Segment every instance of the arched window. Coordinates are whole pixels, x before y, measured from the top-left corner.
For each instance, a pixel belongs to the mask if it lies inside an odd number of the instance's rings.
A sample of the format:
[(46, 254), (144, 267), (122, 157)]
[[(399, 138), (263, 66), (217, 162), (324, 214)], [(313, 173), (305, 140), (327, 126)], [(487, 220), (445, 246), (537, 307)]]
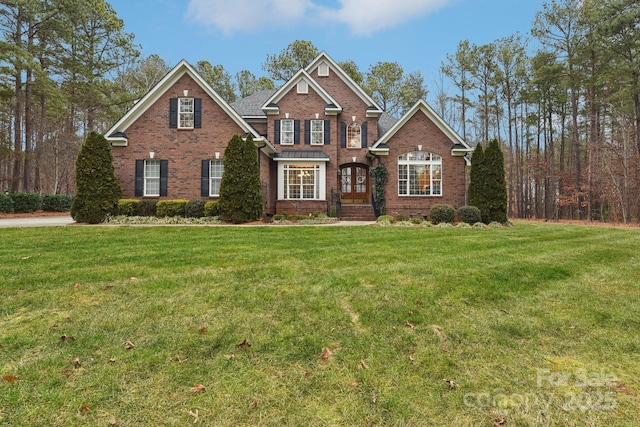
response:
[(347, 148), (361, 148), (361, 128), (360, 124), (356, 122), (352, 122), (352, 123), (348, 125), (347, 132)]
[(436, 154), (420, 151), (415, 151), (400, 155), (398, 158), (398, 195), (403, 196), (442, 196), (442, 157)]

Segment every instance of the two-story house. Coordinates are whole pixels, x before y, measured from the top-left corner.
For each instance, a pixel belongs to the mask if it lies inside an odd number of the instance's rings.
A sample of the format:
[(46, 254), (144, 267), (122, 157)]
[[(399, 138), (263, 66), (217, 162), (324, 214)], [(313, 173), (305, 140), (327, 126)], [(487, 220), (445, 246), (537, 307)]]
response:
[(391, 117), (324, 52), (276, 91), (260, 91), (229, 106), (186, 61), (181, 61), (147, 94), (128, 111), (106, 134), (113, 147), (115, 171), (121, 182), (124, 198), (217, 199), (224, 167), (224, 149), (233, 135), (252, 136), (258, 153), (266, 213), (309, 213), (329, 210), (333, 207), (345, 217), (373, 219), (375, 203), (369, 169), (379, 163), (384, 164), (389, 174), (385, 192), (387, 213), (426, 214), (432, 205), (444, 203), (459, 207), (465, 204), (469, 146), (422, 100), (399, 119)]

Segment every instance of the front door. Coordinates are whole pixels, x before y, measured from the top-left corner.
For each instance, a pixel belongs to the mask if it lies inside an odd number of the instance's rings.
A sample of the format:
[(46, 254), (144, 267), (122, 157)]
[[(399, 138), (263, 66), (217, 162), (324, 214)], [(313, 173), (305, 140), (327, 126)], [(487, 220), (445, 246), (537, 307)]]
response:
[(351, 164), (349, 165), (341, 166), (341, 197), (342, 203), (369, 203), (369, 189), (368, 169), (365, 165)]

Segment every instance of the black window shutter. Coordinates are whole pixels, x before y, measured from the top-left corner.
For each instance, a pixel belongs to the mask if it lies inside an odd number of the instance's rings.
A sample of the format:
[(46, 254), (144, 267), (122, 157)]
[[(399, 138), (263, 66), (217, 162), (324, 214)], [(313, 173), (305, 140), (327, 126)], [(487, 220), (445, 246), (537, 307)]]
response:
[(274, 123), (274, 143), (276, 144), (280, 144), (280, 127), (281, 121), (279, 120), (275, 120)]
[(329, 145), (330, 143), (330, 120), (325, 120), (324, 123), (324, 143), (325, 145)]
[(201, 128), (201, 119), (202, 99), (200, 98), (195, 98), (194, 101), (194, 128)]
[(311, 120), (305, 120), (304, 125), (304, 142), (306, 145), (310, 144), (311, 140)]
[(201, 197), (209, 197), (210, 188), (209, 187), (210, 160), (201, 160)]
[(136, 197), (142, 197), (144, 189), (144, 160), (135, 160), (135, 188), (134, 193)]
[(168, 160), (161, 160), (160, 163), (160, 196), (167, 196), (168, 166)]
[(341, 122), (340, 127), (341, 125), (341, 146), (342, 148), (346, 148), (347, 145), (346, 141), (347, 137), (347, 126), (346, 122)]
[(300, 120), (294, 120), (294, 144), (299, 144), (300, 142)]
[(172, 128), (177, 128), (177, 124), (178, 120), (177, 121), (178, 113), (178, 99), (176, 98), (171, 98), (170, 101), (169, 122), (169, 127)]
[(361, 128), (361, 148), (367, 148), (368, 144), (368, 135), (367, 131), (368, 125), (368, 121), (367, 123), (366, 121), (362, 123)]

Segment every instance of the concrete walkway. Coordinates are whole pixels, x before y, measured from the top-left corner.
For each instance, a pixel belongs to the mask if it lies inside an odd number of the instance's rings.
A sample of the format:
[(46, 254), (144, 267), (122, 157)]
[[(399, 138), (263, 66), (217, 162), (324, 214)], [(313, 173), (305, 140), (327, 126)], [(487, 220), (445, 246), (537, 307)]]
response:
[[(0, 228), (32, 227), (55, 226), (64, 226), (76, 223), (70, 216), (43, 216), (41, 217), (7, 218), (0, 218)], [(362, 226), (375, 224), (375, 221), (339, 221), (339, 222), (323, 224), (292, 224), (292, 226)], [(171, 226), (193, 226), (196, 224), (171, 224)], [(143, 224), (146, 226), (160, 226), (165, 224)], [(223, 224), (206, 224), (209, 226), (219, 226)], [(269, 224), (260, 224), (256, 226), (269, 226)], [(135, 224), (126, 224), (126, 226), (135, 226)], [(233, 226), (230, 223), (224, 225)], [(274, 225), (279, 227), (284, 225)], [(118, 224), (109, 224), (113, 226)]]
[(39, 217), (8, 218), (0, 218), (0, 228), (30, 227), (51, 226), (63, 226), (73, 224), (74, 220), (69, 216), (43, 216)]

